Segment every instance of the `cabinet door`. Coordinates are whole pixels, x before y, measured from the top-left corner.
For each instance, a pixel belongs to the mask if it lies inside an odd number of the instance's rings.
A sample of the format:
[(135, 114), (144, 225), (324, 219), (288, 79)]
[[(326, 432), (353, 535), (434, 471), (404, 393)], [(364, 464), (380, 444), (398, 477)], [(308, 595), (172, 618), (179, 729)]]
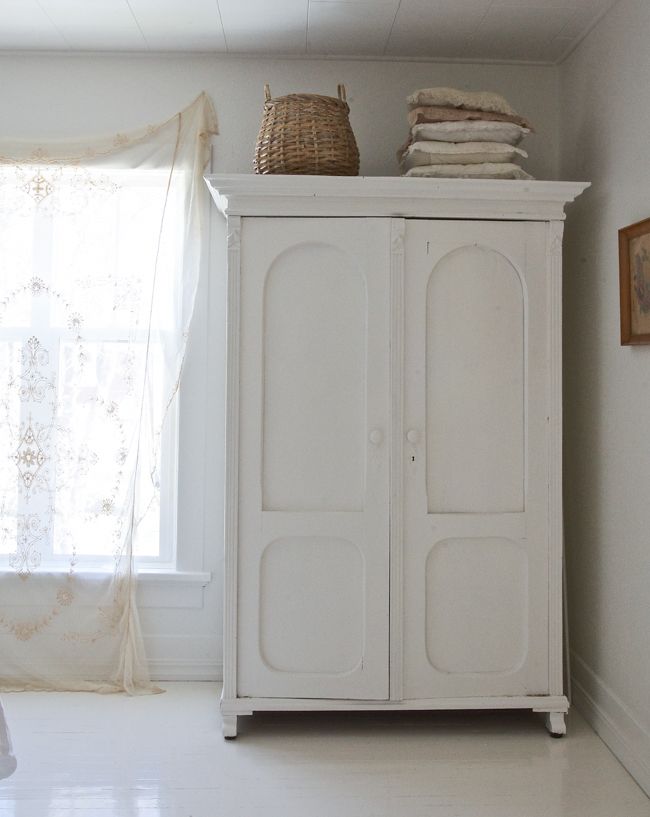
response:
[(547, 445), (548, 399), (548, 298), (545, 253), (546, 227), (544, 223), (435, 221), (407, 221), (405, 252), (404, 554), (404, 692), (406, 698), (541, 694), (548, 693), (548, 460)]
[(389, 330), (388, 326), (389, 222), (381, 219), (289, 218), (244, 218), (242, 225), (239, 527), (238, 696), (383, 699), (388, 697), (389, 502)]

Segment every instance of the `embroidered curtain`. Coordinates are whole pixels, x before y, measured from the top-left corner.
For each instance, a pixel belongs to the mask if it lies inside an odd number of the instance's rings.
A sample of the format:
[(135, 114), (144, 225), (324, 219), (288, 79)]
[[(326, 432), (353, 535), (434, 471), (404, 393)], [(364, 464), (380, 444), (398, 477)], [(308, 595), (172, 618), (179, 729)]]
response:
[(161, 433), (177, 390), (201, 264), (202, 222), (207, 216), (206, 192), (202, 177), (216, 123), (210, 100), (203, 93), (192, 105), (163, 124), (105, 140), (37, 146), (18, 143), (0, 144), (0, 689), (51, 689), (146, 692), (151, 689), (135, 603), (134, 555), (153, 553), (158, 540)]

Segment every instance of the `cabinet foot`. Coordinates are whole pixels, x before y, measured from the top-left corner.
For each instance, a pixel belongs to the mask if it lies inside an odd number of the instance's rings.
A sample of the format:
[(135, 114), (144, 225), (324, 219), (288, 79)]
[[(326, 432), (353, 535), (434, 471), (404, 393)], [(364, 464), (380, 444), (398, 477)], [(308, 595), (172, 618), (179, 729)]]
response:
[(549, 712), (545, 714), (545, 721), (546, 727), (551, 736), (555, 738), (563, 737), (566, 733), (565, 714), (558, 712)]
[(222, 731), (224, 739), (233, 739), (237, 737), (237, 715), (222, 715)]

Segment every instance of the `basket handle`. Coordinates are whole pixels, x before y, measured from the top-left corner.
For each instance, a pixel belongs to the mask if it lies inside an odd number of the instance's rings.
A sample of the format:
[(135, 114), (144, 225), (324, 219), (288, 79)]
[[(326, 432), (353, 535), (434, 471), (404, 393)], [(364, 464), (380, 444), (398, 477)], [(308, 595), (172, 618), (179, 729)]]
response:
[[(338, 84), (337, 89), (338, 97), (341, 102), (346, 102), (346, 90), (344, 84)], [(265, 101), (267, 102), (271, 100), (271, 96), (270, 87), (269, 83), (265, 83), (264, 87)]]

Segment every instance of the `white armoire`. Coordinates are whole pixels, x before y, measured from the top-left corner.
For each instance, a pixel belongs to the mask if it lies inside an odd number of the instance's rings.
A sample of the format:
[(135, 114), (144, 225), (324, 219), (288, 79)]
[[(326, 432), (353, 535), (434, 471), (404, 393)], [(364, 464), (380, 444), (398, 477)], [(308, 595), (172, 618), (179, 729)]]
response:
[(551, 734), (562, 734), (568, 705), (563, 686), (561, 346), (561, 258), (564, 206), (588, 185), (578, 183), (252, 175), (207, 177), (212, 195), (227, 220), (228, 336), (223, 725), (226, 738), (236, 736), (237, 717), (261, 710), (321, 710), (525, 708), (544, 713)]

